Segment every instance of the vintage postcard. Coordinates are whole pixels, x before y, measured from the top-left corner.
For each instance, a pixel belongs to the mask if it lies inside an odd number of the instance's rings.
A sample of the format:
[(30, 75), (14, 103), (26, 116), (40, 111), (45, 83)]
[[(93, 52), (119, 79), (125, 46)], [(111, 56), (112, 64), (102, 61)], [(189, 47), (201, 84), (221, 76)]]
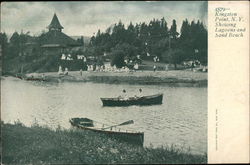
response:
[(0, 34), (1, 74), (1, 164), (170, 164), (245, 163), (249, 162), (249, 1), (111, 1), (107, 2), (97, 1), (30, 2), (1, 2), (1, 30)]

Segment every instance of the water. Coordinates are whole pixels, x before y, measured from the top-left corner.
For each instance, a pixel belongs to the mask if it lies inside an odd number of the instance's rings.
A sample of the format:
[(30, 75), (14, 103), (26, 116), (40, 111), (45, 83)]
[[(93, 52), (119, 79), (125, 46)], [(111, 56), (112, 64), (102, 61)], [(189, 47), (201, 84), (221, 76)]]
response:
[[(144, 146), (153, 146), (153, 147), (174, 145), (185, 150), (190, 147), (192, 153), (201, 154), (207, 152), (207, 88), (174, 87), (151, 85), (119, 85), (88, 83), (75, 83), (69, 82), (57, 83), (31, 82), (19, 80), (14, 78), (8, 77), (1, 81), (1, 103), (2, 121), (12, 123), (18, 120), (28, 126), (37, 121), (39, 125), (46, 125), (50, 127), (55, 128), (59, 125), (64, 128), (70, 128), (69, 119), (73, 117), (86, 117), (108, 124), (121, 123), (128, 120), (134, 120), (134, 124), (127, 126), (121, 128), (144, 132)], [(163, 93), (163, 105), (145, 106), (115, 107), (102, 107), (102, 103), (99, 97), (113, 97), (121, 94), (122, 89), (126, 89), (128, 94), (133, 95), (138, 94), (138, 88), (143, 89), (143, 95), (147, 95), (159, 93)]]

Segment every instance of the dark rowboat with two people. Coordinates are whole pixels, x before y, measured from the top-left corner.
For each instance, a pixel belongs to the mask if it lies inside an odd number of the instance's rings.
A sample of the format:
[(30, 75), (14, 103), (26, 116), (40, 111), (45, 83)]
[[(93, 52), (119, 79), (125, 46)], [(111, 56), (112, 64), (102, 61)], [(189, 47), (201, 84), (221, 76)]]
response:
[(103, 134), (111, 138), (129, 143), (134, 144), (141, 146), (143, 146), (144, 138), (144, 133), (142, 132), (138, 132), (125, 130), (121, 130), (118, 126), (122, 126), (135, 123), (131, 120), (124, 122), (123, 123), (110, 126), (104, 125), (103, 123), (97, 122), (93, 120), (86, 118), (71, 118), (69, 121), (73, 127), (74, 127), (85, 130), (92, 131), (98, 133)]
[(113, 98), (101, 98), (104, 107), (105, 106), (122, 106), (139, 105), (153, 105), (162, 104), (163, 94), (155, 94), (157, 95), (153, 95), (138, 97), (139, 96), (131, 97), (130, 97), (127, 99), (121, 97)]

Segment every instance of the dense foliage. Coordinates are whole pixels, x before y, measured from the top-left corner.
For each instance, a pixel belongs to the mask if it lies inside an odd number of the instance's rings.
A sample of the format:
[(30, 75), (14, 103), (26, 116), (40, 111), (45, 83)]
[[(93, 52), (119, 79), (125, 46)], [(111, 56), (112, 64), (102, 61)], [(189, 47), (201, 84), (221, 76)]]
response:
[(203, 24), (203, 23), (198, 20), (197, 22), (193, 21), (190, 23), (187, 19), (183, 21), (180, 32), (180, 35), (177, 31), (177, 27), (175, 19), (172, 21), (172, 25), (168, 29), (167, 23), (163, 17), (161, 20), (155, 19), (151, 20), (148, 25), (145, 22), (138, 24), (133, 25), (131, 22), (126, 29), (125, 25), (120, 21), (116, 24), (108, 28), (105, 32), (101, 33), (99, 29), (95, 36), (92, 36), (88, 49), (92, 50), (92, 54), (99, 56), (103, 55), (105, 51), (105, 53), (109, 53), (113, 58), (112, 64), (115, 64), (119, 67), (125, 65), (122, 60), (125, 58), (132, 58), (141, 55), (142, 59), (148, 60), (152, 60), (155, 56), (159, 57), (160, 61), (174, 64), (178, 64), (186, 60), (199, 60), (202, 64), (207, 65), (207, 30)]
[[(137, 62), (139, 54), (140, 60), (148, 60), (153, 61), (153, 58), (157, 56), (160, 62), (173, 64), (176, 66), (184, 61), (196, 60), (200, 61), (203, 65), (207, 65), (207, 30), (203, 23), (198, 20), (197, 22), (193, 21), (190, 23), (187, 19), (183, 21), (180, 29), (180, 33), (177, 32), (177, 25), (174, 19), (169, 29), (166, 21), (163, 16), (162, 20), (152, 19), (148, 24), (144, 22), (140, 23), (132, 24), (132, 22), (126, 27), (121, 21), (107, 28), (105, 32), (98, 31), (95, 35), (91, 37), (89, 45), (85, 44), (82, 37), (76, 41), (85, 47), (85, 48), (74, 53), (71, 55), (82, 54), (89, 56), (95, 57), (95, 59), (111, 59), (111, 66), (116, 65), (119, 69), (127, 64), (123, 60), (133, 61), (133, 64)], [(51, 63), (56, 64), (39, 70), (53, 71), (58, 69), (58, 59), (51, 58), (54, 62), (52, 62), (45, 59), (50, 59), (50, 57), (43, 57), (41, 47), (40, 47), (44, 33), (38, 37), (34, 37), (27, 34), (14, 32), (8, 41), (7, 37), (5, 33), (0, 33), (0, 41), (3, 57), (3, 72), (10, 70), (13, 72), (18, 72), (21, 70), (20, 63), (25, 63), (26, 67), (25, 71), (37, 71), (31, 67), (40, 65), (47, 66)]]

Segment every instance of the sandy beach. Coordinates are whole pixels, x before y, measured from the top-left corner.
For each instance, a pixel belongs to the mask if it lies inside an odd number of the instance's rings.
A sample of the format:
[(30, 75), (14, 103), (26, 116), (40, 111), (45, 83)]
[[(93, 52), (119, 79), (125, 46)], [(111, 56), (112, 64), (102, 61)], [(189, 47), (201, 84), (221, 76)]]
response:
[(124, 83), (131, 84), (146, 84), (150, 85), (161, 84), (180, 86), (207, 86), (207, 73), (201, 72), (195, 72), (187, 70), (172, 70), (170, 71), (155, 71), (157, 72), (149, 71), (124, 72), (101, 72), (87, 71), (83, 71), (81, 75), (79, 71), (69, 71), (69, 75), (60, 75), (56, 72), (36, 73), (31, 73), (26, 75), (29, 77), (33, 76), (35, 78), (39, 78), (44, 74), (46, 81), (56, 82), (60, 81), (81, 82), (85, 82), (108, 83), (113, 83), (120, 84)]

